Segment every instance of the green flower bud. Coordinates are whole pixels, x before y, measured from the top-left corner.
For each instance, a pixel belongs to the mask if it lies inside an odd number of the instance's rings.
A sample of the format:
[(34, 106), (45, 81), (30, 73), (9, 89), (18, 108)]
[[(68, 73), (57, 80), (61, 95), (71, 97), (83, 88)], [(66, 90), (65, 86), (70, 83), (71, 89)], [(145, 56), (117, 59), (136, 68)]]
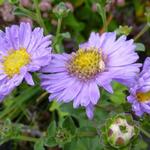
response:
[(66, 4), (62, 2), (58, 4), (53, 10), (53, 12), (56, 16), (58, 18), (67, 16), (67, 15), (70, 11), (70, 9), (66, 6), (68, 5), (64, 5)]
[(114, 31), (118, 34), (116, 35), (129, 35), (132, 30), (132, 27), (128, 27), (127, 25), (125, 26), (119, 26), (119, 28)]
[(108, 140), (109, 144), (113, 146), (114, 147), (126, 146), (130, 141), (135, 134), (134, 126), (128, 124), (126, 120), (127, 119), (118, 118), (109, 126), (108, 131)]
[(102, 129), (102, 133), (104, 141), (107, 146), (110, 146), (119, 149), (123, 147), (125, 147), (133, 141), (138, 135), (138, 130), (134, 125), (134, 123), (132, 117), (129, 115), (122, 114), (113, 117), (107, 120), (106, 124), (105, 125)]
[(71, 134), (68, 130), (67, 130), (64, 128), (59, 128), (56, 132), (55, 139), (58, 144), (64, 144), (70, 142), (71, 142), (71, 137), (72, 139)]

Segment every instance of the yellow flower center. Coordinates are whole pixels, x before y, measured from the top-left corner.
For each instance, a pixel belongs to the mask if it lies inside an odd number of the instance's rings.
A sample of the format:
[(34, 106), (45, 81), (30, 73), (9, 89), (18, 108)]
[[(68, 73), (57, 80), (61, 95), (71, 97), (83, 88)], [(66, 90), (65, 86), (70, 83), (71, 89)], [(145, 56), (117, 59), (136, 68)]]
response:
[(145, 102), (150, 101), (150, 91), (149, 91), (145, 93), (139, 92), (136, 94), (137, 100), (140, 102)]
[(26, 51), (26, 49), (22, 48), (21, 48), (18, 50), (12, 51), (9, 55), (4, 57), (3, 68), (4, 66), (4, 71), (9, 77), (13, 77), (12, 76), (19, 73), (21, 68), (22, 67), (28, 64), (30, 60), (30, 56)]
[(91, 79), (93, 77), (98, 73), (104, 70), (105, 68), (104, 60), (103, 62), (101, 51), (100, 53), (97, 49), (93, 48), (91, 48), (86, 50), (82, 49), (79, 49), (70, 61), (68, 67), (69, 73), (76, 75), (77, 77), (83, 80)]

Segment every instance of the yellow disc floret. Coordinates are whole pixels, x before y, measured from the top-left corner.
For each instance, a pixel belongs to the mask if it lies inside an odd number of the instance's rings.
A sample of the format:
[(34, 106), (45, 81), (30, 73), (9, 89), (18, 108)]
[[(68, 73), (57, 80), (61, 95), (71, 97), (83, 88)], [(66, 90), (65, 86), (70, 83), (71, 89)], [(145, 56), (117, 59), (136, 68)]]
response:
[(10, 77), (11, 77), (16, 74), (19, 74), (21, 67), (22, 67), (28, 64), (30, 60), (30, 56), (27, 52), (26, 49), (22, 48), (21, 49), (13, 51), (11, 51), (11, 53), (7, 56), (4, 57), (3, 68), (5, 73)]
[(138, 101), (141, 102), (145, 102), (150, 101), (150, 91), (144, 93), (140, 92), (137, 92), (136, 96)]
[(99, 72), (103, 71), (105, 67), (105, 65), (103, 61), (101, 51), (100, 53), (97, 49), (93, 48), (91, 48), (86, 50), (82, 49), (79, 49), (70, 61), (68, 67), (69, 73), (76, 75), (77, 77), (84, 80), (89, 79), (93, 77)]

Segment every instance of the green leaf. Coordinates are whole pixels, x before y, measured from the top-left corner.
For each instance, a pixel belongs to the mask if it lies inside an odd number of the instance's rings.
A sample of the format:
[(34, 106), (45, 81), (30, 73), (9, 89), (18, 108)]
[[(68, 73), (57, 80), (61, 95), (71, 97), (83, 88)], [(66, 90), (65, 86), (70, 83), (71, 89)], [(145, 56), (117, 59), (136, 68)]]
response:
[[(41, 92), (41, 91), (40, 87), (36, 86), (32, 87), (28, 87), (28, 88), (23, 90), (20, 94), (19, 96), (15, 97), (14, 97), (11, 99), (6, 99), (4, 103), (5, 104), (7, 100), (10, 101), (8, 100), (12, 100), (10, 104), (8, 106), (7, 105), (3, 111), (0, 111), (0, 119), (10, 118), (10, 119), (14, 118), (21, 113), (22, 113), (23, 108), (24, 108), (30, 103), (34, 101), (36, 99), (32, 99), (33, 97), (37, 97)], [(15, 104), (14, 102), (15, 100)]]
[(140, 51), (144, 52), (145, 51), (145, 47), (144, 44), (140, 43), (136, 43), (136, 51)]
[(54, 137), (56, 132), (56, 122), (54, 121), (49, 125), (48, 129), (47, 133), (48, 131), (48, 137)]
[(150, 28), (150, 8), (147, 8), (145, 14), (145, 15), (147, 19), (147, 23)]
[[(73, 142), (65, 144), (63, 150), (87, 150), (86, 144), (85, 146), (84, 143), (81, 141), (77, 139), (75, 139), (73, 140), (71, 141)], [(93, 149), (92, 148), (92, 150), (93, 150)]]
[(116, 35), (124, 35), (122, 34), (127, 35), (129, 35), (132, 30), (132, 27), (128, 27), (127, 25), (125, 26), (119, 26), (119, 28), (114, 31), (118, 34)]
[(62, 128), (65, 128), (71, 132), (69, 133), (75, 134), (76, 130), (76, 127), (71, 117), (67, 117), (64, 121), (62, 126), (64, 127)]
[(127, 88), (124, 86), (116, 82), (115, 83), (114, 81), (113, 86), (114, 93), (109, 96), (110, 100), (114, 103), (118, 104), (118, 105), (122, 104), (126, 102), (125, 99), (126, 101), (126, 94), (124, 92)]
[(53, 101), (49, 109), (52, 113), (54, 110), (57, 110), (60, 118), (62, 118), (68, 115), (68, 113), (63, 111), (62, 112), (60, 105), (61, 107), (61, 104), (55, 101)]
[(0, 0), (0, 4), (1, 6), (4, 2), (4, 0)]
[(132, 150), (147, 150), (148, 146), (146, 142), (141, 139), (137, 139), (133, 144), (133, 146)]
[(84, 23), (78, 22), (78, 21), (74, 16), (72, 13), (68, 13), (70, 14), (65, 18), (64, 19), (64, 24), (70, 27), (74, 30), (78, 31), (82, 31), (84, 28)]
[(44, 145), (43, 139), (41, 139), (37, 141), (34, 146), (34, 150), (45, 150)]
[(57, 146), (57, 145), (56, 141), (54, 137), (49, 137), (45, 139), (44, 144), (45, 146), (49, 147), (53, 147)]
[(61, 33), (62, 38), (69, 39), (71, 38), (71, 36), (69, 32), (64, 32), (66, 33)]
[(103, 27), (104, 25), (105, 30), (107, 30), (106, 27), (107, 29), (106, 24), (106, 15), (105, 8), (102, 4), (101, 2), (100, 4), (98, 3), (96, 4), (97, 8), (97, 11), (100, 16), (101, 16), (103, 23)]
[(16, 7), (14, 11), (14, 14), (20, 16), (25, 16), (29, 17), (33, 20), (36, 21), (37, 19), (37, 18), (34, 12), (31, 11), (22, 7)]
[(14, 4), (16, 4), (20, 1), (18, 0), (9, 0), (9, 3)]

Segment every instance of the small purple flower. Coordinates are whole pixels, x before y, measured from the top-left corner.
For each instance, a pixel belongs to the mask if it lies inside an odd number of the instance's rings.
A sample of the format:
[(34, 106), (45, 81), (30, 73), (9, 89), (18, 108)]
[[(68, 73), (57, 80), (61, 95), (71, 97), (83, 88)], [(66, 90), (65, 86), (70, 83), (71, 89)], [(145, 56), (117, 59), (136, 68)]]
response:
[(89, 40), (85, 43), (80, 45), (79, 49), (76, 53), (68, 54), (65, 53), (61, 54), (53, 54), (51, 63), (47, 66), (42, 69), (42, 73), (51, 73), (49, 74), (42, 74), (41, 77), (42, 81), (41, 86), (45, 89), (50, 93), (49, 99), (50, 101), (55, 99), (59, 102), (63, 102), (67, 103), (73, 100), (73, 104), (74, 108), (76, 108), (83, 105), (86, 109), (86, 115), (92, 120), (94, 107), (98, 102), (100, 98), (100, 94), (99, 87), (102, 87), (109, 92), (113, 93), (111, 85), (111, 81), (114, 80), (118, 81), (127, 85), (132, 82), (139, 71), (140, 64), (135, 63), (139, 57), (135, 51), (135, 45), (133, 44), (133, 40), (126, 40), (126, 36), (122, 36), (116, 40), (116, 35), (113, 31), (112, 33), (104, 33), (100, 37), (98, 33), (91, 33)]
[(36, 28), (32, 31), (31, 27), (29, 23), (21, 23), (20, 26), (16, 25), (12, 25), (11, 27), (6, 27), (5, 32), (1, 31), (0, 32), (0, 98), (1, 100), (7, 95), (17, 86), (25, 79), (26, 82), (30, 85), (34, 85), (34, 83), (31, 75), (30, 72), (34, 72), (40, 70), (42, 66), (48, 65), (51, 59), (51, 48), (50, 46), (51, 42), (50, 37), (52, 36), (46, 36), (44, 37), (43, 33), (43, 29), (39, 28)]
[(147, 57), (144, 63), (143, 69), (139, 75), (135, 83), (130, 89), (130, 94), (127, 98), (130, 103), (132, 104), (132, 108), (136, 115), (138, 116), (142, 116), (144, 112), (145, 113), (146, 113), (150, 114), (150, 57)]

